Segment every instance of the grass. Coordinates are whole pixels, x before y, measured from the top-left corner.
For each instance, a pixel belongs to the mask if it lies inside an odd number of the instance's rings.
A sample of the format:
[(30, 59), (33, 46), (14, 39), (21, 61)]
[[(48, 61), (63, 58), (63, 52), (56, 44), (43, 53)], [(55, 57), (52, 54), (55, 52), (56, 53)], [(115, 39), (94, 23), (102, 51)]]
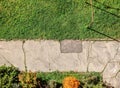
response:
[[(89, 25), (91, 18), (91, 10), (90, 5), (89, 5), (84, 2), (89, 2), (89, 0), (0, 0), (0, 39), (8, 39), (6, 40), (15, 39), (53, 39), (57, 40), (70, 39), (98, 39), (102, 38), (106, 39), (107, 37), (98, 33), (95, 32), (87, 29), (88, 24)], [(111, 37), (118, 39), (120, 38), (120, 0), (93, 0), (93, 4), (95, 5), (94, 10), (95, 11), (94, 22), (93, 26), (90, 28), (110, 36)]]

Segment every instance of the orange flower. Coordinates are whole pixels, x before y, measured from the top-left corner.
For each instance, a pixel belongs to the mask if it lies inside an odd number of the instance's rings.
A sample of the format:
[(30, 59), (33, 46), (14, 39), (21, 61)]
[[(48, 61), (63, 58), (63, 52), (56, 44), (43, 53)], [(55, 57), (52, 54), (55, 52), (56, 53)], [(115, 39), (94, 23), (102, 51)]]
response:
[(74, 77), (66, 77), (63, 81), (63, 88), (78, 88), (80, 84), (80, 82)]

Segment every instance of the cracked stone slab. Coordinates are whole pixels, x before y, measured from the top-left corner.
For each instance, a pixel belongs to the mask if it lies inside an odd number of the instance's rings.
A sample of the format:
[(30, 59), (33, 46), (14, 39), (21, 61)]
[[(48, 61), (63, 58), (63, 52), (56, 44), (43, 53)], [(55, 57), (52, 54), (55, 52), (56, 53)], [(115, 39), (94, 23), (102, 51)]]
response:
[(117, 49), (116, 48), (117, 53), (116, 53), (114, 61), (119, 61), (120, 63), (120, 44), (119, 42)]
[(112, 63), (113, 62), (109, 63), (108, 64), (105, 69), (102, 75), (103, 75), (103, 81), (109, 83), (115, 87), (116, 88), (120, 88), (120, 73), (118, 73), (120, 70), (120, 63), (118, 62), (114, 62)]
[(77, 40), (64, 40), (60, 42), (60, 48), (62, 53), (81, 53), (82, 51), (82, 45), (81, 41)]
[(11, 66), (11, 64), (4, 56), (0, 55), (0, 66), (4, 65), (8, 66)]
[[(109, 62), (105, 69), (103, 73), (103, 78), (110, 78), (115, 76), (116, 74), (120, 69), (120, 63), (118, 62), (114, 63), (116, 62), (111, 62), (110, 64)], [(109, 73), (109, 74), (108, 75), (108, 73)]]
[(22, 49), (22, 41), (7, 41), (9, 42), (5, 41), (0, 41), (0, 65), (6, 64), (7, 65), (11, 65), (11, 64), (15, 66), (16, 67), (17, 67), (21, 70), (25, 70), (24, 67), (24, 57)]
[[(103, 41), (97, 41), (93, 43), (92, 42), (91, 47), (92, 47), (89, 53), (90, 53), (89, 56), (89, 60), (88, 58), (89, 62), (89, 71), (94, 71), (101, 72), (104, 68), (107, 63), (108, 62), (113, 59), (115, 54), (116, 54), (116, 50), (117, 46), (115, 46), (115, 44), (111, 42)], [(113, 52), (113, 54), (110, 50), (111, 47), (111, 49)]]
[(115, 88), (120, 88), (120, 73), (119, 73), (115, 76), (117, 77), (105, 78), (104, 77), (103, 81), (112, 86)]
[(116, 82), (117, 82), (115, 86), (115, 88), (120, 88), (120, 72), (119, 72), (116, 77)]

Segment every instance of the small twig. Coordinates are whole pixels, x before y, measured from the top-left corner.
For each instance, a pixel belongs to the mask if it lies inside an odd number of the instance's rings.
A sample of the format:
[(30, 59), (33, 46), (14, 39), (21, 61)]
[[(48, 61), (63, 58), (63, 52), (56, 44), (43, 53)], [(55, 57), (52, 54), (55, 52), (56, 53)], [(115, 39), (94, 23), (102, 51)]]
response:
[(87, 2), (84, 2), (87, 4), (91, 6), (92, 5), (92, 7), (93, 7), (105, 12), (118, 18), (120, 18), (120, 16), (116, 14), (110, 12), (97, 6), (92, 4), (91, 4)]
[(25, 51), (24, 46), (25, 41), (23, 41), (22, 46), (22, 48), (24, 56), (24, 60), (25, 72), (27, 72), (27, 68), (26, 61), (26, 55)]
[(91, 10), (91, 21), (89, 25), (89, 27), (91, 27), (94, 21), (94, 13), (93, 4), (92, 0), (90, 0)]

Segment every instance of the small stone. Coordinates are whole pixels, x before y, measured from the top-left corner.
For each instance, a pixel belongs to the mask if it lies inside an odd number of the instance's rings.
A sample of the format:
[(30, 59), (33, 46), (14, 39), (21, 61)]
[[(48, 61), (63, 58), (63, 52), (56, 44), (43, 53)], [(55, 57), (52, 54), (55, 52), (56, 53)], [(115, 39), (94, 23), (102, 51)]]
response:
[(60, 45), (61, 51), (63, 53), (81, 53), (82, 51), (82, 42), (78, 40), (64, 40), (60, 42), (61, 47)]

